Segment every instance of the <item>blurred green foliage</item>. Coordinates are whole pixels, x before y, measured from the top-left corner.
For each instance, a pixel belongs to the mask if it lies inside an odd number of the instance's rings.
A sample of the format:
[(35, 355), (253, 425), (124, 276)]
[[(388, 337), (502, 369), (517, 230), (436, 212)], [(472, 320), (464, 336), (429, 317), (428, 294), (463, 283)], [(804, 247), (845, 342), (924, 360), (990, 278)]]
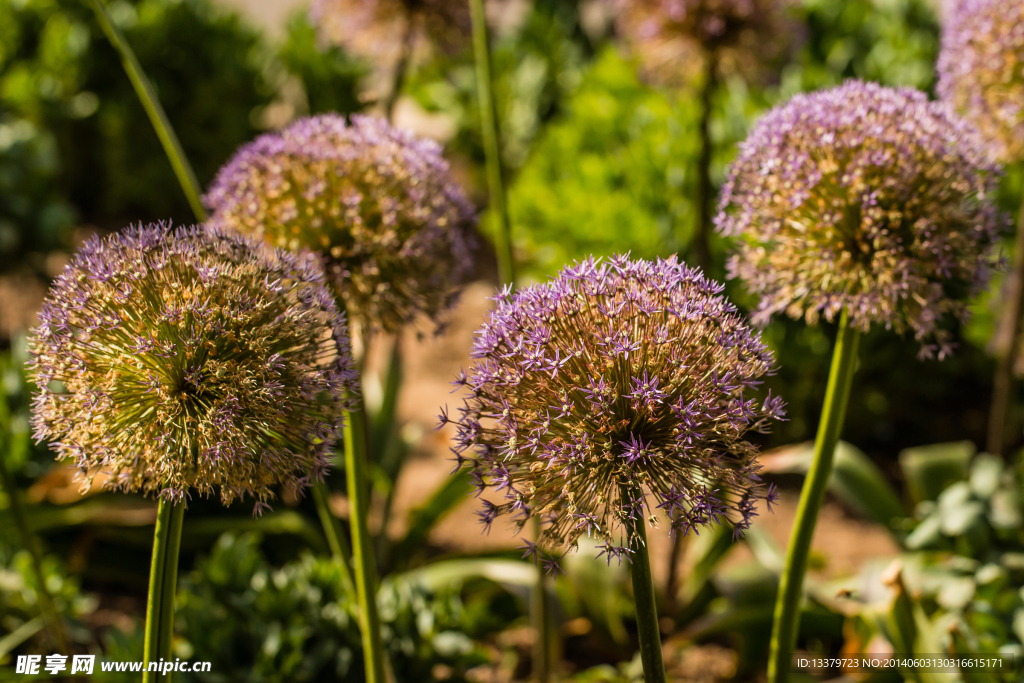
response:
[(783, 89), (787, 94), (836, 85), (848, 78), (858, 78), (890, 85), (907, 85), (931, 92), (935, 83), (934, 67), (939, 45), (939, 22), (936, 10), (940, 0), (803, 0), (794, 10), (804, 27), (803, 44), (794, 63), (783, 71)]
[(337, 47), (322, 44), (305, 10), (300, 9), (291, 16), (286, 27), (284, 40), (278, 52), (278, 59), (291, 75), (297, 78), (303, 87), (306, 114), (316, 114), (330, 112), (345, 114), (360, 110), (362, 105), (357, 96), (360, 80), (367, 75), (366, 67)]
[[(225, 534), (182, 582), (177, 611), (179, 630), (185, 641), (178, 645), (181, 656), (217, 663), (211, 674), (182, 676), (182, 680), (217, 681), (256, 681), (298, 683), (305, 681), (361, 680), (363, 664), (354, 597), (344, 591), (340, 568), (330, 558), (316, 558), (308, 554), (279, 568), (271, 567), (260, 550), (260, 538), (254, 534)], [(466, 669), (486, 661), (479, 646), (466, 634), (474, 632), (457, 592), (432, 593), (398, 580), (385, 582), (378, 595), (385, 644), (397, 681), (434, 681), (433, 670), (439, 664), (451, 671), (447, 680), (460, 681)]]
[(695, 207), (690, 200), (696, 184), (695, 166), (700, 142), (693, 134), (700, 115), (699, 107), (690, 100), (679, 100), (637, 81), (635, 64), (621, 59), (614, 48), (608, 48), (599, 56), (567, 103), (564, 113), (545, 130), (528, 163), (520, 171), (508, 197), (517, 251), (527, 255), (530, 271), (545, 275), (555, 272), (564, 264), (591, 254), (602, 255), (628, 250), (636, 257), (650, 258), (677, 252), (687, 244), (695, 224)]
[(948, 486), (933, 500), (920, 501), (914, 513), (918, 523), (906, 540), (906, 547), (915, 552), (904, 559), (906, 582), (929, 620), (935, 627), (937, 644), (945, 651), (952, 647), (948, 634), (951, 625), (957, 625), (973, 652), (1011, 654), (1020, 659), (1024, 654), (1024, 549), (1024, 480), (1019, 463), (1007, 464), (1001, 458), (979, 453), (971, 462), (968, 476)]
[[(29, 264), (42, 273), (45, 252), (67, 246), (74, 226), (80, 222), (114, 230), (131, 221), (169, 219), (188, 224), (194, 220), (154, 133), (116, 55), (96, 25), (88, 4), (77, 0), (0, 0), (0, 258), (1, 268), (23, 266), (21, 256), (30, 255)], [(108, 7), (150, 78), (203, 186), (238, 147), (265, 129), (284, 81), (297, 83), (310, 111), (357, 110), (356, 87), (362, 69), (336, 49), (321, 49), (303, 12), (290, 21), (279, 52), (237, 15), (216, 7), (210, 0), (115, 0)]]
[[(10, 652), (18, 648), (25, 648), (20, 651), (53, 651), (53, 644), (44, 630), (46, 623), (40, 615), (40, 587), (35, 576), (28, 551), (11, 549), (0, 544), (0, 634), (0, 667), (7, 667), (11, 662)], [(67, 620), (73, 640), (79, 642), (89, 642), (91, 635), (81, 622), (80, 618), (94, 611), (99, 603), (95, 597), (81, 591), (79, 581), (68, 574), (62, 560), (50, 554), (43, 559), (42, 568), (48, 590), (59, 612)]]

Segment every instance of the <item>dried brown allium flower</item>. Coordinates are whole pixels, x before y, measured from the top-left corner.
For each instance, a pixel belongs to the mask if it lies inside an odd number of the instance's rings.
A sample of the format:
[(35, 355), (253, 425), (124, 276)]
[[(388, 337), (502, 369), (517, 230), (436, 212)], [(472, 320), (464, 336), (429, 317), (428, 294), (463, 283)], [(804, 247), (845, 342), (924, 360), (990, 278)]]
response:
[(272, 244), (294, 250), (309, 249), (321, 257), (329, 279), (345, 303), (350, 316), (365, 328), (381, 328), (392, 333), (421, 314), (435, 320), (455, 301), (457, 285), (472, 266), (474, 211), (453, 179), (437, 144), (392, 127), (380, 118), (353, 115), (351, 125), (335, 114), (299, 120), (284, 130), (259, 137), (243, 148), (222, 168), (204, 200), (212, 210), (212, 223), (248, 234), (259, 235)]
[(942, 357), (951, 350), (948, 332), (938, 327), (943, 315), (967, 316), (969, 297), (984, 288), (992, 274), (993, 247), (1003, 220), (992, 199), (999, 171), (988, 160), (981, 140), (945, 106), (910, 88), (896, 89), (851, 80), (838, 88), (797, 96), (762, 117), (740, 149), (723, 188), (716, 225), (726, 234), (743, 238), (729, 264), (730, 276), (741, 278), (761, 298), (753, 319), (760, 324), (781, 312), (815, 324), (821, 315), (830, 321), (845, 308), (853, 326), (865, 331), (874, 323), (901, 333), (910, 330), (921, 343), (923, 354)]
[(454, 53), (469, 43), (470, 17), (467, 2), (459, 0), (314, 0), (309, 15), (324, 40), (340, 46), (353, 55), (364, 58), (389, 69), (408, 56), (406, 50), (436, 49), (446, 53)]
[(765, 63), (779, 58), (787, 50), (794, 28), (785, 16), (793, 0), (616, 0), (618, 11), (618, 29), (640, 60), (644, 71), (652, 80), (674, 86), (690, 84), (708, 69), (707, 59), (715, 59), (717, 78), (736, 73), (748, 77), (761, 78), (765, 73)]
[(249, 495), (255, 499), (257, 513), (266, 507), (277, 485), (301, 488), (322, 477), (347, 403), (343, 395), (355, 385), (346, 325), (316, 263), (280, 250), (276, 252), (249, 238), (204, 227), (174, 229), (155, 224), (87, 243), (53, 283), (30, 341), (30, 376), (39, 388), (33, 404), (33, 423), (38, 440), (51, 440), (60, 458), (73, 461), (88, 481), (99, 471), (110, 474), (109, 487), (180, 500), (194, 490), (204, 496), (218, 490), (224, 505)]

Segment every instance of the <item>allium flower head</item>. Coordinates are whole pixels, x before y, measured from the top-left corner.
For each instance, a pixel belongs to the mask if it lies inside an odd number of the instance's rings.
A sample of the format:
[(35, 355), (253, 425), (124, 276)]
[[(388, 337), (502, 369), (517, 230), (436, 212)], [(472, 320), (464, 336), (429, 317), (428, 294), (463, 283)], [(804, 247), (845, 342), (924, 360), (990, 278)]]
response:
[(324, 40), (340, 46), (352, 54), (391, 68), (402, 58), (404, 36), (409, 35), (414, 48), (435, 48), (450, 54), (467, 44), (470, 33), (470, 17), (467, 2), (447, 0), (314, 0), (310, 9), (310, 18)]
[(740, 149), (723, 187), (717, 224), (723, 233), (743, 237), (729, 264), (730, 275), (740, 277), (761, 299), (753, 320), (760, 324), (779, 311), (815, 324), (821, 315), (830, 320), (845, 308), (853, 325), (861, 330), (877, 323), (901, 333), (912, 329), (925, 355), (949, 353), (948, 333), (937, 326), (944, 314), (966, 316), (968, 296), (984, 287), (991, 274), (991, 250), (1003, 220), (991, 201), (998, 170), (987, 161), (980, 139), (944, 105), (930, 101), (920, 92), (852, 81), (831, 90), (797, 96), (762, 117)]
[(255, 499), (257, 512), (266, 507), (276, 485), (301, 487), (322, 476), (328, 466), (326, 453), (335, 439), (345, 404), (344, 392), (355, 384), (346, 325), (316, 263), (241, 236), (203, 227), (173, 229), (163, 225), (131, 228), (119, 235), (89, 241), (52, 285), (30, 343), (30, 374), (39, 388), (32, 411), (36, 439), (51, 440), (61, 459), (71, 460), (88, 480), (100, 470), (111, 475), (111, 488), (180, 499), (193, 489), (206, 496), (217, 489), (224, 504), (248, 495)]
[(785, 16), (792, 0), (617, 0), (619, 8), (618, 28), (641, 60), (645, 72), (656, 81), (676, 85), (688, 83), (706, 68), (702, 64), (713, 53), (721, 73), (739, 72), (749, 77), (762, 71), (765, 62), (779, 57), (786, 49), (792, 30)]
[(939, 76), (938, 91), (941, 98), (950, 103), (970, 122), (976, 126), (989, 144), (991, 152), (997, 160), (1008, 163), (1024, 160), (1024, 0), (956, 0), (949, 3), (943, 26), (941, 45), (937, 66)]
[[(499, 505), (486, 500), (480, 516), (486, 528), (500, 515), (538, 516), (546, 524), (540, 542), (549, 546), (572, 546), (582, 534), (604, 541), (607, 557), (627, 558), (629, 520), (642, 521), (654, 506), (662, 509), (675, 530), (684, 532), (707, 523), (731, 519), (740, 531), (750, 524), (757, 502), (768, 493), (758, 477), (757, 448), (744, 439), (749, 430), (766, 431), (771, 419), (783, 417), (782, 401), (770, 396), (761, 403), (748, 395), (761, 377), (773, 371), (773, 356), (721, 294), (722, 287), (673, 258), (651, 262), (618, 256), (604, 263), (591, 259), (566, 268), (549, 283), (498, 293), (497, 306), (479, 332), (472, 353), (476, 365), (457, 380), (470, 392), (458, 419), (441, 418), (457, 426), (456, 460), (469, 463), (478, 487), (505, 497)], [(528, 544), (527, 552), (537, 556), (537, 548)]]
[(307, 248), (320, 254), (329, 277), (352, 317), (366, 327), (379, 327), (392, 332), (422, 313), (434, 319), (454, 302), (456, 284), (471, 268), (473, 209), (454, 182), (438, 145), (389, 126), (383, 119), (353, 115), (351, 126), (334, 114), (300, 120), (280, 132), (263, 135), (240, 150), (220, 172), (204, 200), (213, 212), (212, 223), (244, 233), (259, 235), (274, 245), (294, 250)]

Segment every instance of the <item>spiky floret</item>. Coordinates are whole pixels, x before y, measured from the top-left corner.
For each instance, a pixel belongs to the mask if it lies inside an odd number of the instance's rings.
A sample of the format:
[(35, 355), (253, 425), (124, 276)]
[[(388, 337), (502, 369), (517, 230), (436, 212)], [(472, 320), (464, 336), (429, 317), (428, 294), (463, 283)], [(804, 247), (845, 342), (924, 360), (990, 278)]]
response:
[(748, 77), (763, 75), (765, 63), (782, 55), (792, 32), (787, 24), (786, 13), (792, 0), (616, 0), (619, 12), (617, 28), (640, 59), (644, 72), (655, 81), (673, 85), (686, 85), (706, 70), (705, 60), (713, 57), (721, 74), (739, 73)]
[(98, 472), (110, 474), (109, 487), (180, 499), (193, 490), (205, 496), (217, 490), (224, 504), (249, 495), (255, 499), (257, 512), (265, 507), (279, 484), (301, 488), (322, 477), (328, 466), (327, 451), (333, 444), (355, 379), (346, 325), (316, 263), (239, 235), (205, 227), (176, 228), (158, 224), (128, 228), (124, 233), (88, 241), (52, 285), (30, 341), (30, 375), (39, 388), (32, 407), (35, 438), (50, 441), (61, 459), (73, 461), (89, 484)]
[(922, 344), (922, 354), (943, 356), (950, 351), (949, 334), (938, 326), (944, 315), (966, 317), (969, 297), (987, 284), (992, 270), (992, 249), (1003, 221), (991, 199), (998, 176), (977, 136), (945, 106), (912, 89), (895, 89), (854, 80), (829, 90), (797, 96), (762, 117), (740, 149), (722, 191), (716, 224), (724, 234), (743, 237), (729, 263), (730, 276), (741, 278), (760, 299), (753, 321), (763, 323), (780, 311), (813, 324), (822, 316), (830, 320), (845, 308), (859, 330), (878, 323), (899, 333), (911, 331)]
[(674, 258), (652, 262), (617, 256), (604, 263), (590, 259), (566, 268), (551, 282), (497, 294), (497, 307), (478, 332), (472, 353), (476, 365), (456, 381), (469, 392), (458, 419), (440, 418), (457, 426), (456, 460), (469, 463), (477, 487), (505, 496), (502, 502), (485, 501), (480, 517), (486, 528), (500, 515), (520, 513), (519, 526), (536, 514), (545, 524), (540, 544), (552, 547), (572, 546), (584, 533), (604, 542), (608, 557), (626, 555), (628, 520), (642, 520), (652, 505), (663, 509), (674, 529), (685, 531), (711, 522), (731, 518), (739, 531), (747, 527), (766, 491), (758, 476), (757, 448), (743, 438), (751, 430), (763, 431), (784, 412), (781, 400), (769, 396), (760, 404), (748, 394), (773, 367), (773, 355), (721, 294), (722, 287)]
[(204, 200), (213, 212), (212, 223), (248, 234), (259, 235), (272, 244), (294, 250), (307, 248), (320, 255), (331, 283), (343, 299), (350, 315), (363, 326), (394, 331), (421, 314), (436, 320), (455, 300), (457, 283), (471, 268), (473, 209), (454, 182), (438, 145), (394, 128), (378, 117), (354, 116), (349, 126), (341, 116), (326, 115), (300, 120), (280, 132), (263, 135), (240, 150), (220, 172)]
[(940, 52), (937, 63), (939, 95), (978, 128), (988, 143), (994, 158), (1007, 164), (1024, 159), (1024, 0), (958, 0), (949, 3), (943, 26)]

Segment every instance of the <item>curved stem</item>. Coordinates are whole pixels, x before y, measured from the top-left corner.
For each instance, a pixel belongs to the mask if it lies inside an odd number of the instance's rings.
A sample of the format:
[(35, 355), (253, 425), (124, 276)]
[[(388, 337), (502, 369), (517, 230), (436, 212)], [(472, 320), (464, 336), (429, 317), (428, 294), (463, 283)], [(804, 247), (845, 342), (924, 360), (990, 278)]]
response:
[[(184, 503), (175, 504), (165, 499), (159, 501), (154, 536), (146, 614), (144, 641), (144, 664), (143, 683), (153, 683), (161, 679), (159, 672), (148, 672), (149, 663), (169, 656), (170, 634), (163, 636), (169, 625), (173, 626), (173, 587), (176, 583), (177, 561), (180, 542)], [(165, 596), (165, 592), (170, 592), (170, 596)], [(175, 561), (171, 567), (171, 558)]]
[(365, 667), (365, 679), (367, 683), (384, 683), (384, 662), (379, 619), (376, 600), (377, 584), (375, 561), (368, 525), (369, 489), (366, 472), (366, 450), (365, 427), (362, 417), (362, 401), (359, 396), (350, 393), (348, 398), (357, 405), (346, 414), (344, 432), (345, 461), (350, 509), (350, 521), (356, 590), (360, 606), (360, 621)]
[(1021, 318), (1024, 311), (1024, 192), (1022, 192), (1022, 204), (1019, 213), (1012, 269), (1008, 276), (1007, 288), (1008, 294), (1001, 327), (1009, 330), (1008, 345), (1001, 350), (996, 369), (988, 430), (987, 447), (988, 452), (995, 455), (1002, 455), (1005, 447), (1005, 438), (1007, 431), (1007, 423), (1014, 380), (1014, 371), (1019, 348), (1022, 322)]
[(505, 285), (514, 281), (514, 265), (512, 254), (510, 221), (503, 182), (503, 172), (492, 84), (491, 62), (483, 0), (469, 0), (471, 14), (477, 88), (481, 122), (481, 129), (486, 159), (486, 168), (490, 202), (490, 207), (497, 223), (495, 234), (496, 248), (500, 281)]
[(344, 578), (349, 589), (353, 589), (355, 585), (352, 575), (351, 564), (352, 553), (347, 540), (341, 528), (340, 521), (332, 512), (329, 504), (330, 492), (324, 480), (312, 484), (312, 494), (323, 529), (333, 558), (342, 567)]
[(113, 23), (102, 0), (89, 0), (102, 30), (111, 44), (119, 54), (125, 71), (141, 103), (147, 114), (194, 214), (199, 221), (206, 221), (206, 214), (200, 199), (201, 189), (191, 166), (149, 80), (143, 70), (134, 52), (121, 32)]
[[(642, 514), (639, 519), (631, 519), (627, 522), (628, 526), (632, 581), (641, 658), (645, 683), (666, 683), (667, 679), (663, 659), (654, 587), (649, 555), (646, 539), (645, 521)], [(643, 494), (637, 490), (632, 492), (631, 499)]]
[(812, 464), (802, 489), (796, 516), (795, 524), (777, 594), (768, 671), (768, 683), (782, 683), (788, 680), (789, 670), (798, 630), (802, 589), (813, 532), (831, 472), (835, 449), (844, 419), (855, 370), (860, 333), (850, 326), (845, 309), (840, 319), (822, 413), (816, 438)]
[(669, 557), (669, 562), (666, 586), (666, 600), (669, 611), (674, 613), (678, 608), (678, 594), (680, 590), (680, 577), (679, 566), (682, 558), (684, 545), (686, 544), (687, 535), (677, 532), (672, 540), (672, 545)]
[(693, 246), (692, 250), (696, 264), (706, 273), (711, 265), (709, 240), (712, 227), (712, 218), (714, 190), (712, 186), (710, 174), (713, 146), (710, 134), (710, 122), (712, 115), (712, 98), (717, 84), (716, 73), (716, 55), (714, 50), (708, 50), (705, 59), (706, 64), (704, 81), (701, 92), (701, 117), (699, 126), (700, 144), (698, 163), (698, 189), (697, 194), (698, 220), (693, 238)]
[[(549, 606), (546, 593), (546, 579), (543, 567), (538, 564), (536, 568), (537, 577), (531, 595), (531, 619), (534, 630), (533, 657), (533, 673), (537, 683), (547, 683), (550, 679), (552, 664), (549, 622)], [(540, 519), (535, 516), (533, 522), (535, 539), (539, 542), (542, 529)]]

